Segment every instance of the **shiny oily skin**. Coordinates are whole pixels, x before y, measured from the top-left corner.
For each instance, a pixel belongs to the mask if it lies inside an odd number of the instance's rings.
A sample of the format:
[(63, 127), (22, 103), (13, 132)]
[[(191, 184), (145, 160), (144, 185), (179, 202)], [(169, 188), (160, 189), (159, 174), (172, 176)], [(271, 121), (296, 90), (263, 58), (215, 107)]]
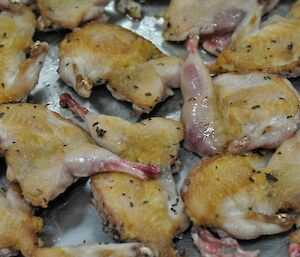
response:
[(162, 101), (167, 97), (173, 94), (172, 88), (179, 87), (179, 81), (180, 67), (182, 60), (180, 57), (166, 56), (150, 42), (134, 33), (119, 26), (108, 24), (89, 23), (85, 26), (70, 33), (62, 42), (59, 47), (59, 53), (60, 59), (59, 72), (62, 79), (68, 85), (73, 87), (80, 96), (86, 98), (90, 96), (93, 86), (97, 85), (106, 84), (107, 88), (116, 99), (132, 102), (134, 108), (140, 112), (149, 112), (153, 109), (155, 105)]
[(300, 38), (300, 3), (298, 0), (293, 6), (286, 18), (278, 18), (274, 21), (262, 27), (258, 30), (244, 36), (236, 38), (219, 56), (215, 64), (211, 66), (210, 71), (213, 73), (222, 73), (232, 71), (241, 72), (259, 70), (274, 73), (278, 73), (290, 77), (295, 77), (299, 76)]

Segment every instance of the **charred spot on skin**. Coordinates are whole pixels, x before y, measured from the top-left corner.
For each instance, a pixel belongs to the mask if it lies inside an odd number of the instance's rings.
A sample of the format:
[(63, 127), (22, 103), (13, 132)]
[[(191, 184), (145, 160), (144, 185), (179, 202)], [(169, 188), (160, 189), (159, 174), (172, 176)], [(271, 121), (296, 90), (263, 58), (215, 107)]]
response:
[(275, 176), (269, 173), (265, 173), (266, 179), (268, 182), (278, 182), (278, 178)]
[(92, 126), (94, 127), (98, 125), (99, 123), (100, 122), (95, 122)]
[(5, 83), (3, 81), (1, 84), (2, 89), (3, 88), (5, 88)]
[(286, 101), (286, 99), (282, 97), (279, 97), (279, 100)]
[(290, 115), (285, 118), (289, 119), (293, 117), (294, 116)]
[(175, 210), (172, 206), (170, 209), (174, 214), (177, 214), (176, 208)]
[(277, 43), (277, 40), (273, 39), (270, 41), (273, 43)]
[(175, 207), (178, 205), (179, 201), (179, 196), (178, 198), (177, 196), (176, 201), (175, 203), (170, 206)]
[(145, 96), (150, 96), (153, 95), (149, 92), (147, 92), (146, 91)]
[(250, 182), (252, 182), (252, 183), (256, 181), (251, 177), (249, 177)]
[(103, 137), (106, 133), (107, 131), (98, 127), (97, 126), (96, 131), (98, 137)]
[(291, 42), (291, 43), (287, 45), (287, 50), (292, 50), (293, 48), (293, 42)]
[(134, 206), (133, 202), (130, 202), (129, 204), (132, 209)]
[(134, 85), (133, 86), (134, 89), (138, 89), (138, 86)]
[(273, 79), (269, 76), (264, 76), (264, 80), (271, 80)]
[(143, 204), (148, 204), (149, 202), (150, 201), (147, 200), (143, 201)]
[(256, 106), (253, 106), (250, 108), (254, 110), (260, 108), (262, 106), (258, 105), (254, 105)]
[(283, 153), (279, 152), (276, 154), (280, 155)]
[(0, 114), (0, 118), (2, 118), (4, 114), (2, 111)]

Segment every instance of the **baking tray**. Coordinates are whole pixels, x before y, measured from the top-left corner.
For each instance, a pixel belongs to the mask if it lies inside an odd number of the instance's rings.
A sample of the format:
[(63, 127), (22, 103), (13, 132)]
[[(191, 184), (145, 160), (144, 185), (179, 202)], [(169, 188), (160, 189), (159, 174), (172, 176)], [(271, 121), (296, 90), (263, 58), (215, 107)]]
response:
[[(37, 33), (35, 39), (48, 42), (50, 47), (43, 68), (42, 68), (38, 85), (28, 98), (28, 102), (47, 105), (49, 109), (75, 121), (84, 127), (84, 124), (69, 111), (59, 106), (59, 97), (62, 92), (69, 92), (78, 102), (91, 111), (121, 117), (129, 121), (135, 122), (150, 116), (160, 116), (180, 120), (180, 110), (183, 103), (180, 90), (175, 90), (175, 94), (164, 102), (157, 105), (150, 115), (144, 115), (139, 116), (131, 109), (131, 104), (115, 100), (105, 87), (95, 87), (90, 99), (82, 99), (69, 87), (60, 80), (57, 72), (58, 64), (58, 50), (57, 45), (66, 35), (67, 31), (46, 33)], [(44, 218), (44, 230), (41, 236), (46, 246), (64, 246), (75, 245), (84, 243), (113, 242), (110, 237), (103, 232), (100, 217), (91, 201), (92, 197), (88, 179), (82, 179), (70, 187), (66, 192), (50, 203), (49, 208), (45, 209), (37, 209), (37, 214)], [(183, 43), (167, 43), (162, 39), (163, 19), (158, 17), (167, 6), (169, 1), (156, 0), (143, 5), (144, 17), (141, 21), (134, 21), (115, 12), (113, 2), (106, 9), (110, 18), (108, 22), (121, 25), (147, 38), (167, 54), (185, 56), (186, 52)], [(278, 235), (261, 237), (255, 240), (241, 241), (242, 246), (250, 250), (260, 250), (260, 257), (287, 256), (287, 232)], [(200, 158), (196, 155), (188, 152), (181, 146), (180, 153), (180, 158), (182, 162), (182, 168), (179, 174), (175, 178), (179, 190), (188, 172), (199, 162)], [(199, 257), (200, 254), (193, 244), (188, 230), (182, 238), (174, 240), (176, 249), (185, 252), (186, 257)], [(285, 13), (288, 8), (293, 1), (283, 1), (272, 13)], [(0, 183), (8, 186), (5, 176), (6, 162), (2, 159)], [(200, 50), (200, 55), (208, 61), (213, 57)], [(291, 80), (299, 92), (300, 80)]]

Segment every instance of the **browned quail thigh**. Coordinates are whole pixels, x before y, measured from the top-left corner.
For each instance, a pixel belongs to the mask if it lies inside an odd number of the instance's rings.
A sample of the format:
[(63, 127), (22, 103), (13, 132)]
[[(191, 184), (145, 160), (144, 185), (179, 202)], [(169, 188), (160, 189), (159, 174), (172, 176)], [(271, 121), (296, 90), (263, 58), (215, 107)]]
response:
[(112, 171), (116, 170), (126, 172), (141, 179), (154, 178), (159, 175), (160, 167), (153, 165), (148, 165), (137, 163), (133, 163), (122, 159), (109, 151), (94, 144), (93, 141), (84, 130), (69, 120), (65, 119), (56, 113), (49, 111), (44, 106), (29, 104), (0, 105), (0, 125), (1, 129), (0, 134), (0, 149), (5, 155), (7, 166), (7, 176), (9, 180), (17, 182), (20, 186), (24, 198), (32, 204), (38, 206), (47, 207), (48, 202), (66, 190), (67, 187), (76, 181), (79, 177), (87, 177), (102, 171)]
[(119, 26), (106, 24), (91, 23), (70, 33), (62, 42), (59, 47), (60, 62), (59, 69), (60, 76), (65, 83), (72, 87), (82, 97), (89, 98), (93, 87), (98, 84), (102, 84), (106, 81), (107, 87), (115, 98), (131, 102), (134, 108), (139, 111), (149, 113), (157, 104), (173, 94), (172, 88), (179, 87), (180, 68), (182, 61), (181, 57), (170, 56), (166, 56), (150, 42), (136, 34)]
[(37, 0), (37, 4), (41, 15), (38, 20), (38, 28), (41, 30), (49, 30), (61, 28), (70, 29), (74, 29), (82, 23), (92, 20), (102, 21), (106, 20), (104, 13), (104, 9), (106, 5), (111, 1), (109, 0), (46, 0)]
[[(5, 10), (0, 11), (0, 104), (20, 101), (26, 98), (30, 91), (34, 88), (38, 81), (39, 75), (48, 47), (47, 43), (35, 42), (31, 41), (35, 31), (36, 20), (34, 15), (30, 9), (24, 6), (20, 6), (15, 10)], [(25, 57), (27, 53), (29, 57)]]

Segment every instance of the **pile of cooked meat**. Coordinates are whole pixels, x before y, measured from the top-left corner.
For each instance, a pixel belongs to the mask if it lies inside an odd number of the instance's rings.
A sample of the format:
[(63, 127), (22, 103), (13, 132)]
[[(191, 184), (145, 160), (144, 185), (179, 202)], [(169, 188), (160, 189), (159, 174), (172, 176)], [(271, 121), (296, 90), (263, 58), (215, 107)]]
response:
[[(288, 256), (300, 257), (300, 177), (300, 97), (290, 79), (300, 76), (300, 0), (293, 1), (286, 16), (268, 14), (278, 5), (279, 0), (254, 0), (248, 1), (230, 0), (171, 0), (164, 13), (164, 31), (161, 36), (167, 41), (186, 41), (186, 56), (167, 55), (147, 39), (118, 25), (111, 24), (105, 9), (111, 0), (0, 0), (0, 150), (6, 162), (6, 177), (10, 185), (0, 190), (0, 257), (21, 255), (25, 257), (170, 257), (189, 256), (176, 250), (173, 241), (187, 231), (202, 257), (253, 257), (259, 255), (259, 251), (249, 251), (240, 246), (237, 239), (247, 240), (291, 230), (288, 245)], [(44, 244), (40, 235), (44, 229), (43, 220), (35, 211), (39, 208), (48, 208), (50, 202), (66, 191), (73, 183), (82, 178), (89, 178), (93, 201), (107, 232), (115, 242), (110, 244), (98, 243), (56, 247)], [(59, 65), (57, 70), (62, 83), (72, 88), (71, 93), (60, 94), (60, 107), (66, 108), (85, 124), (85, 128), (38, 103), (26, 103), (28, 97), (38, 83), (39, 75), (49, 48), (48, 44), (37, 40), (39, 33), (54, 33), (59, 30), (66, 36), (58, 45)], [(75, 99), (82, 98), (88, 103), (95, 86), (105, 87), (111, 95), (111, 101), (127, 101), (136, 114), (146, 118), (134, 123), (120, 117), (93, 112), (80, 105)], [(169, 118), (152, 116), (153, 110), (174, 94), (174, 90), (180, 90), (182, 96), (181, 117), (179, 121)], [(179, 151), (181, 147), (202, 159), (188, 174), (179, 191), (176, 185), (176, 174), (181, 172)], [(138, 20), (143, 18), (144, 11), (140, 2), (131, 0), (118, 0), (113, 5), (118, 11)], [(200, 46), (215, 57), (215, 62), (207, 64), (199, 55)]]

